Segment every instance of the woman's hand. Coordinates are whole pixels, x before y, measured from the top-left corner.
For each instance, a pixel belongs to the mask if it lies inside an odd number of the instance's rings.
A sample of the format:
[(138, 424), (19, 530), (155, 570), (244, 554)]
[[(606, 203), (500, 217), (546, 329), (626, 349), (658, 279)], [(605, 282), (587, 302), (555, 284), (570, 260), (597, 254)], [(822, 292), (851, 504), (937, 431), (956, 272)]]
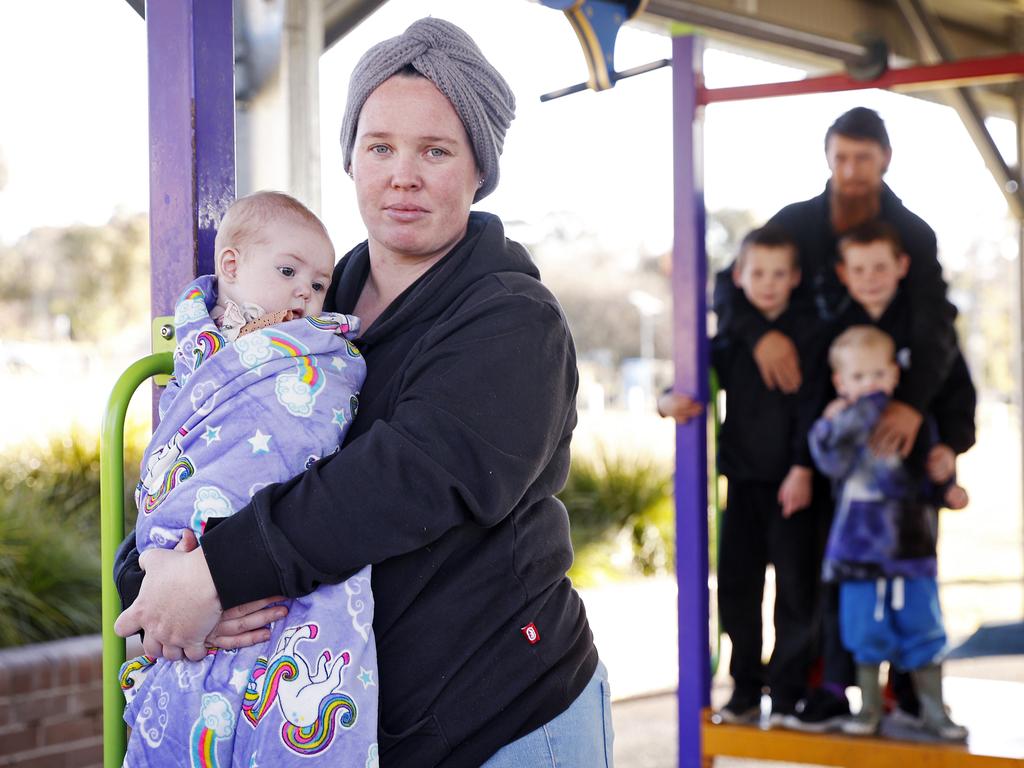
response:
[(221, 621), (223, 612), (213, 581), (201, 550), (182, 551), (187, 544), (177, 551), (154, 549), (143, 552), (138, 563), (145, 574), (139, 594), (134, 603), (117, 618), (114, 631), (124, 638), (141, 630), (145, 630), (143, 645), (146, 654), (176, 660), (184, 656), (191, 660), (201, 660), (206, 654), (206, 638)]
[[(220, 621), (206, 638), (206, 645), (222, 649), (237, 649), (251, 646), (267, 641), (270, 636), (269, 624), (286, 616), (289, 610), (283, 605), (273, 605), (285, 600), (284, 596), (273, 596), (237, 606), (223, 612)], [(181, 539), (174, 549), (178, 551), (190, 552), (198, 547), (198, 542), (193, 532), (186, 528)]]

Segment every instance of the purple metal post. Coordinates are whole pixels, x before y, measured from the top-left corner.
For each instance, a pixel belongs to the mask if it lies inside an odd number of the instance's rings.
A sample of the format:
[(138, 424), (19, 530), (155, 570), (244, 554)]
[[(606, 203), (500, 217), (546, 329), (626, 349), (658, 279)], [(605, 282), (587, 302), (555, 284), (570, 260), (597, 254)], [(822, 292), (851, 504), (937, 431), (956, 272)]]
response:
[[(672, 276), (675, 379), (675, 390), (707, 402), (709, 396), (706, 315), (707, 265), (705, 251), (705, 213), (703, 197), (701, 123), (697, 99), (701, 68), (702, 41), (692, 35), (673, 38), (674, 178), (675, 219)], [(679, 659), (678, 706), (679, 729), (679, 767), (702, 768), (702, 709), (710, 704), (709, 601), (708, 590), (708, 490), (706, 422), (699, 418), (677, 428), (675, 485), (676, 521), (676, 563), (678, 591)]]
[(213, 226), (235, 195), (232, 0), (165, 0), (147, 3), (150, 147), (151, 315), (172, 315), (174, 302), (181, 289), (198, 274), (213, 271)]
[(235, 103), (232, 0), (194, 0), (195, 102), (196, 214), (198, 237), (197, 264), (199, 274), (214, 273), (214, 241), (217, 225), (236, 196), (235, 156)]

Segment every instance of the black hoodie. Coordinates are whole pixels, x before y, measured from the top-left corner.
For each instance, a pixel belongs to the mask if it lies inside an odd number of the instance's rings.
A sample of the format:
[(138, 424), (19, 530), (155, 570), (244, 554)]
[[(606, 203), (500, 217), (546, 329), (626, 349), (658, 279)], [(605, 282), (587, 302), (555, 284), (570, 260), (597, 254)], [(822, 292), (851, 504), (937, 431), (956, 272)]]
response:
[[(466, 237), (390, 305), (357, 342), (369, 369), (355, 420), (340, 451), (289, 482), (265, 488), (242, 510), (206, 531), (201, 544), (224, 608), (272, 595), (300, 596), (327, 582), (337, 582), (368, 562), (372, 564), (380, 685), (380, 761), (387, 766), (478, 766), (502, 746), (548, 722), (567, 708), (589, 681), (598, 662), (582, 602), (565, 575), (572, 560), (567, 511), (554, 496), (567, 477), (577, 381), (574, 346), (558, 303), (545, 288), (525, 248), (506, 239), (500, 221), (490, 214), (472, 213)], [(351, 251), (336, 267), (326, 310), (351, 313), (370, 269), (366, 243)], [(531, 623), (540, 637), (533, 644), (528, 637)]]

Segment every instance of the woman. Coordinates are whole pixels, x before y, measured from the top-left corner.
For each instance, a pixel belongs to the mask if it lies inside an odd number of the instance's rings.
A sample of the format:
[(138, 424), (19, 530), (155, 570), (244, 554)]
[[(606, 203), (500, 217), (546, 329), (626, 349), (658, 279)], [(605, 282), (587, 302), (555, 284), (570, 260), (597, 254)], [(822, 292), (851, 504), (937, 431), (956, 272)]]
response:
[(141, 592), (116, 625), (123, 635), (144, 627), (147, 651), (200, 657), (207, 637), (261, 626), (265, 611), (225, 631), (223, 608), (244, 615), (246, 603), (279, 594), (296, 597), (372, 563), (380, 676), (379, 759), (387, 766), (611, 766), (611, 737), (607, 676), (599, 661), (581, 601), (565, 575), (572, 559), (566, 510), (554, 496), (567, 478), (577, 383), (574, 347), (559, 305), (543, 286), (525, 249), (506, 239), (499, 219), (469, 208), (496, 187), (504, 133), (514, 114), (514, 96), (471, 39), (453, 24), (422, 18), (401, 35), (370, 48), (353, 71), (342, 136), (346, 169), (353, 178), (368, 238), (338, 263), (325, 309), (359, 315), (365, 329), (358, 343), (369, 369), (358, 411), (341, 451), (288, 482), (258, 491), (250, 505), (206, 530), (200, 549), (189, 552), (146, 552)]

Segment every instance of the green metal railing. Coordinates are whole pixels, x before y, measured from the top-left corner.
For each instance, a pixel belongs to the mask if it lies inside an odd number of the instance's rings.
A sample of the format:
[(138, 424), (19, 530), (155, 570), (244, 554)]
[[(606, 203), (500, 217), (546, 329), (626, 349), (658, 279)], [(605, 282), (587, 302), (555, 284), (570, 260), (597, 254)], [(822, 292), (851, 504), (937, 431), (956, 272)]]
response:
[[(717, 573), (718, 554), (722, 514), (722, 507), (720, 495), (720, 477), (717, 470), (717, 449), (721, 420), (718, 405), (720, 389), (716, 372), (710, 368), (709, 395), (707, 413), (709, 425), (709, 491), (710, 511), (713, 522), (713, 531), (709, 538), (709, 549), (714, 550)], [(721, 641), (722, 631), (720, 619), (715, 615), (715, 632), (713, 636), (713, 648), (711, 654), (711, 677), (717, 673), (721, 652)]]
[(103, 751), (105, 768), (116, 768), (122, 765), (126, 746), (126, 728), (123, 720), (124, 700), (118, 681), (118, 673), (126, 658), (126, 641), (116, 636), (113, 629), (114, 622), (120, 611), (120, 600), (112, 579), (116, 549), (124, 537), (124, 426), (128, 405), (137, 388), (150, 377), (171, 373), (173, 369), (172, 355), (169, 351), (150, 355), (131, 365), (117, 381), (110, 396), (103, 420), (101, 436), (101, 516), (100, 525), (102, 572)]

